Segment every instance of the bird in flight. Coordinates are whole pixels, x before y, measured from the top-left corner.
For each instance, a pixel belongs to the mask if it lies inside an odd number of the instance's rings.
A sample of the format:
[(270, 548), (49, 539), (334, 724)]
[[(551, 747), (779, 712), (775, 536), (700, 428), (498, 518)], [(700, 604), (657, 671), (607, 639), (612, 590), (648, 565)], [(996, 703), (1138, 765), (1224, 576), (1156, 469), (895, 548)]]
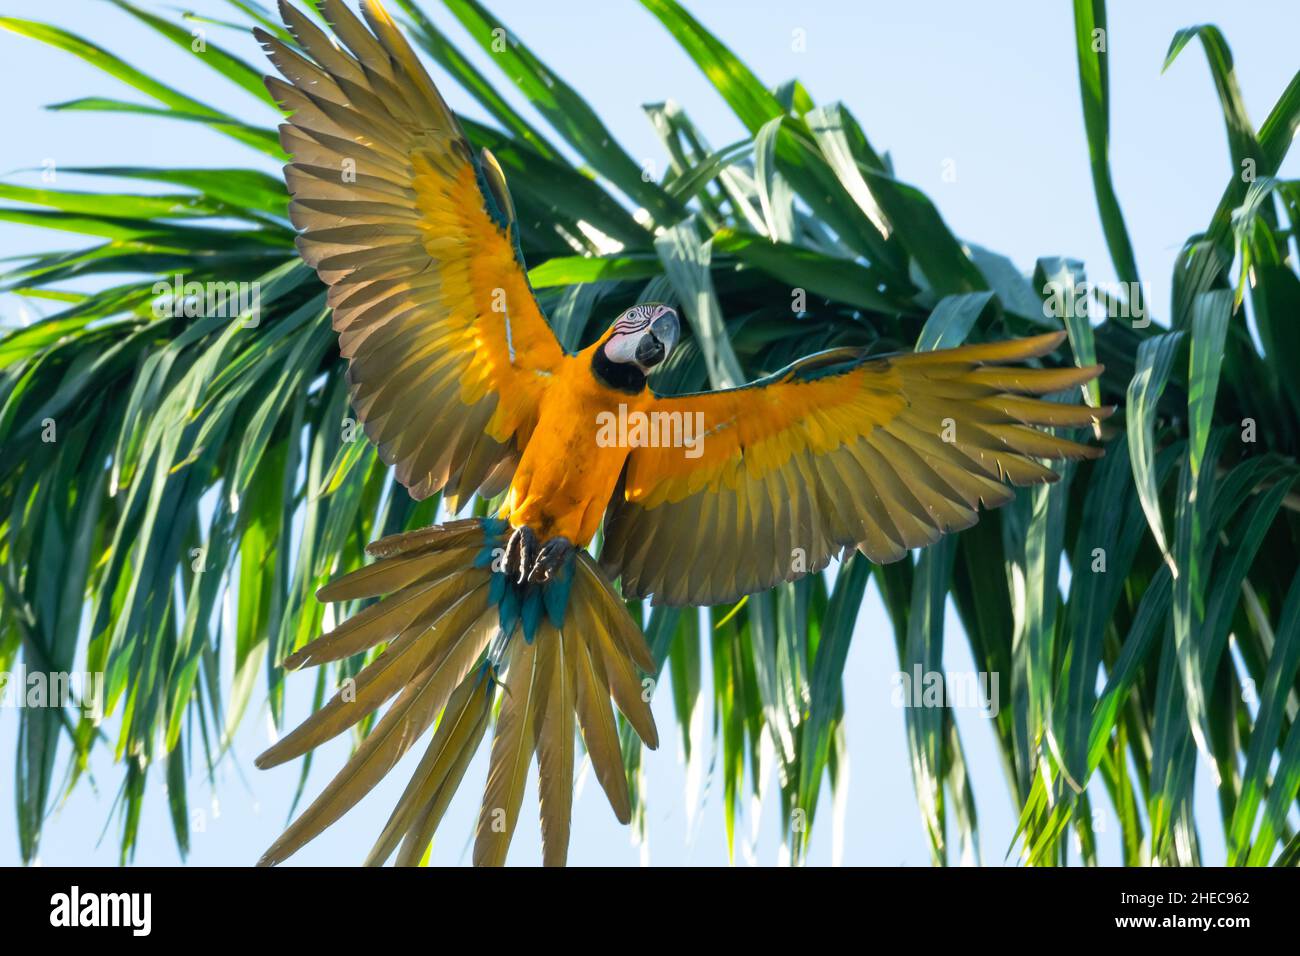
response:
[[(280, 128), (298, 250), (325, 283), (356, 412), (377, 452), (414, 499), (442, 492), (452, 513), (473, 495), (503, 497), (499, 512), (384, 538), (367, 548), (375, 560), (320, 589), (325, 602), (380, 598), (287, 658), (290, 668), (336, 661), (384, 647), (337, 695), (257, 759), (262, 768), (297, 758), (393, 701), (335, 778), (262, 857), (264, 865), (281, 862), (350, 810), (433, 725), (427, 749), (366, 862), (418, 865), (498, 706), (472, 862), (504, 863), (534, 756), (538, 767), (543, 861), (563, 865), (569, 842), (576, 732), (619, 821), (630, 821), (631, 803), (611, 699), (647, 747), (658, 745), (647, 692), (657, 665), (624, 601), (634, 597), (674, 606), (719, 605), (819, 570), (855, 548), (877, 563), (899, 560), (1013, 498), (1012, 488), (1056, 479), (1038, 459), (1094, 458), (1101, 452), (1042, 429), (1091, 425), (1110, 410), (1036, 399), (1092, 381), (1101, 367), (1035, 368), (1010, 365), (1054, 352), (1065, 333), (918, 353), (870, 355), (855, 347), (823, 351), (742, 387), (678, 396), (657, 395), (647, 382), (680, 341), (678, 314), (665, 304), (643, 303), (624, 311), (590, 346), (571, 354), (558, 343), (529, 286), (510, 192), (493, 155), (475, 150), (398, 27), (378, 2), (362, 0), (360, 19), (338, 0), (318, 4), (333, 38), (287, 2), (280, 9), (296, 47), (259, 30), (256, 35), (282, 77), (265, 81), (289, 117)], [(586, 548), (603, 526), (599, 561)]]

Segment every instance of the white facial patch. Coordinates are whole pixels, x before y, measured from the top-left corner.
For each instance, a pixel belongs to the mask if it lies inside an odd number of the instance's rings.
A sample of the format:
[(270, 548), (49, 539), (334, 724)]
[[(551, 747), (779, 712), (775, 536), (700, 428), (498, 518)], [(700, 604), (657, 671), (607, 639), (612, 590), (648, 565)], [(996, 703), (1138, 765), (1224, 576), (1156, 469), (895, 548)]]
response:
[(624, 364), (635, 362), (635, 352), (638, 344), (645, 333), (643, 330), (634, 332), (617, 333), (608, 340), (605, 346), (605, 354), (612, 362)]

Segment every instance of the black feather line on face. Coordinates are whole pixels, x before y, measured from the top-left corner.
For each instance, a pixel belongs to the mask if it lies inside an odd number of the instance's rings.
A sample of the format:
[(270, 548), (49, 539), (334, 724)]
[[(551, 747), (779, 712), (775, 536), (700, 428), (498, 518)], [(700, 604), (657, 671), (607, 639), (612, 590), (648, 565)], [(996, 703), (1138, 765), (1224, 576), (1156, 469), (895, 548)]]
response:
[(643, 330), (649, 327), (651, 321), (647, 318), (629, 317), (620, 318), (614, 325), (612, 330), (612, 334), (624, 334), (631, 333)]
[(596, 349), (592, 361), (592, 370), (597, 379), (612, 389), (632, 395), (640, 394), (646, 388), (647, 378), (638, 366), (632, 363), (615, 363), (606, 356), (603, 346)]

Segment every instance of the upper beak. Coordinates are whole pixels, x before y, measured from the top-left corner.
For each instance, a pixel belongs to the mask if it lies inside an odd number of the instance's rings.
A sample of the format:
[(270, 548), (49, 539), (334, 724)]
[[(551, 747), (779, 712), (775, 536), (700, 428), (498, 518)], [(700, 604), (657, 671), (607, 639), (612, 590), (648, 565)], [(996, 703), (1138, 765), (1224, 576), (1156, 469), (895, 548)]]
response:
[(673, 311), (668, 310), (658, 317), (651, 323), (649, 331), (663, 346), (664, 354), (671, 352), (678, 340), (680, 331), (677, 315)]

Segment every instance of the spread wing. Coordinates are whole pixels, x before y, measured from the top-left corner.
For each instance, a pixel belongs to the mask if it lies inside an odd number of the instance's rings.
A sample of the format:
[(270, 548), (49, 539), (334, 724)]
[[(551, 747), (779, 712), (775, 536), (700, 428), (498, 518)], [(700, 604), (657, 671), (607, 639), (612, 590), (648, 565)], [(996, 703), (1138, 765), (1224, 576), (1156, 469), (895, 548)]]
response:
[[(845, 549), (854, 547), (883, 564), (976, 522), (978, 504), (996, 508), (1014, 495), (1004, 482), (1023, 485), (1056, 480), (1058, 475), (1033, 459), (1098, 457), (1102, 451), (1054, 436), (1034, 426), (1084, 426), (1110, 411), (1027, 398), (1078, 386), (1098, 376), (1102, 368), (1033, 369), (996, 364), (1046, 355), (1065, 338), (1060, 334), (929, 352), (866, 358), (853, 348), (812, 356), (766, 379), (737, 389), (657, 399), (653, 410), (670, 414), (659, 431), (691, 437), (696, 417), (704, 428), (699, 448), (641, 447), (630, 452), (621, 493), (609, 511), (602, 563), (622, 580), (625, 597), (654, 596), (655, 604), (696, 605), (724, 603), (820, 569)], [(678, 423), (672, 413), (693, 417)]]
[(297, 10), (281, 2), (282, 16), (302, 49), (298, 52), (260, 30), (256, 34), (285, 80), (267, 77), (268, 90), (293, 115), (281, 128), (281, 142), (294, 160), (285, 170), (300, 253), (326, 283), (356, 412), (383, 459), (416, 499), (445, 488), (458, 499), (480, 488), (490, 494), (504, 486), (536, 422), (540, 396), (563, 353), (540, 310), (527, 280), (504, 176), (488, 152), (476, 157), (460, 126), (395, 24), (377, 3), (361, 4), (369, 30), (338, 0), (319, 4), (344, 50)]

